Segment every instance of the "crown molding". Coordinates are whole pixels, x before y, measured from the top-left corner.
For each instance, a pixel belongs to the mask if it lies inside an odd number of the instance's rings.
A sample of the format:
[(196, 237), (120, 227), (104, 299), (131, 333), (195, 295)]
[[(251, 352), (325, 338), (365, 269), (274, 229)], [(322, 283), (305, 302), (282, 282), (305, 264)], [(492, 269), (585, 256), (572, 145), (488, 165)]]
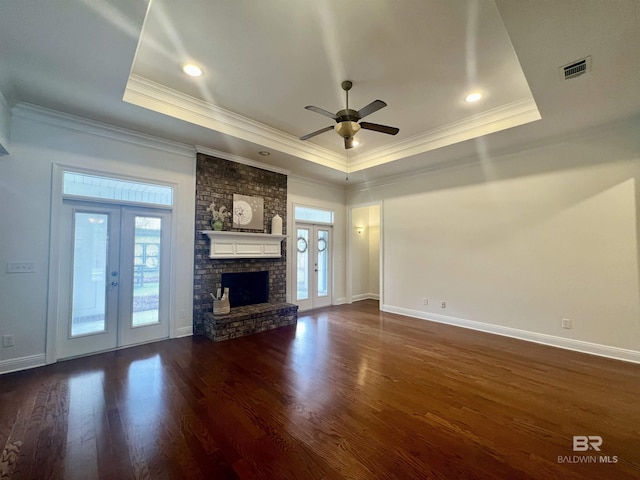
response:
[(299, 175), (288, 175), (288, 180), (313, 187), (321, 186), (324, 188), (328, 188), (336, 190), (338, 192), (342, 193), (346, 191), (344, 185), (325, 181)]
[(446, 125), (395, 143), (369, 151), (360, 156), (356, 156), (350, 160), (349, 172), (355, 172), (450, 145), (541, 119), (541, 115), (533, 98), (527, 97)]
[(124, 101), (235, 137), (286, 153), (308, 161), (341, 171), (346, 171), (346, 160), (344, 156), (327, 149), (300, 140), (296, 137), (196, 98), (182, 93), (134, 74), (130, 74), (123, 97)]
[(97, 136), (114, 140), (133, 144), (166, 152), (194, 159), (195, 153), (194, 147), (176, 142), (118, 127), (100, 122), (26, 103), (19, 103), (12, 108), (12, 115), (16, 117)]
[[(495, 163), (509, 160), (515, 155), (529, 153), (539, 150), (553, 148), (564, 143), (570, 143), (575, 142), (582, 143), (587, 139), (604, 139), (611, 135), (622, 135), (635, 140), (629, 145), (633, 154), (640, 154), (640, 143), (636, 139), (640, 117), (632, 117), (609, 123), (601, 124), (568, 133), (562, 133), (542, 137), (530, 142), (522, 143), (492, 150), (490, 155), (491, 161)], [(412, 171), (387, 176), (374, 180), (356, 183), (347, 187), (347, 193), (355, 193), (388, 186), (404, 182), (410, 178), (419, 178), (436, 172), (442, 172), (477, 164), (479, 156), (475, 153), (469, 155), (453, 158), (449, 160), (428, 165)]]
[(289, 175), (289, 170), (246, 158), (240, 156), (198, 145), (195, 145), (196, 152), (246, 165), (265, 170), (286, 175)]
[(437, 128), (401, 141), (355, 155), (347, 162), (345, 157), (328, 149), (300, 140), (294, 136), (180, 92), (137, 75), (131, 73), (122, 100), (247, 141), (262, 145), (335, 170), (352, 173), (439, 148), (541, 119), (536, 103), (532, 97), (527, 97), (476, 115)]

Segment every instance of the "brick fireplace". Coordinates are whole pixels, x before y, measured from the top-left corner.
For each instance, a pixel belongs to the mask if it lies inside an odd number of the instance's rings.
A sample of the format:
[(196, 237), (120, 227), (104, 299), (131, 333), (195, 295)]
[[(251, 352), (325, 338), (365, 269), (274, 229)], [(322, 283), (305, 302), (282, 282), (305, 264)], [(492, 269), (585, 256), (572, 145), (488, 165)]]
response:
[[(209, 239), (200, 232), (211, 229), (210, 214), (206, 208), (213, 202), (217, 208), (224, 205), (228, 210), (232, 210), (234, 194), (263, 197), (264, 203), (264, 218), (262, 231), (233, 229), (231, 218), (224, 220), (224, 230), (230, 231), (258, 233), (270, 233), (272, 217), (278, 214), (283, 220), (283, 234), (286, 235), (287, 176), (281, 174), (199, 153), (197, 157), (196, 174), (196, 236), (194, 282), (194, 334), (205, 335), (217, 341), (297, 323), (297, 307), (286, 303), (286, 238), (282, 243), (282, 257), (275, 258), (209, 259)], [(223, 288), (223, 274), (252, 273), (267, 272), (267, 301), (253, 305), (232, 306), (231, 314), (226, 318), (214, 318), (212, 314), (213, 304), (209, 293), (215, 293), (218, 288)]]

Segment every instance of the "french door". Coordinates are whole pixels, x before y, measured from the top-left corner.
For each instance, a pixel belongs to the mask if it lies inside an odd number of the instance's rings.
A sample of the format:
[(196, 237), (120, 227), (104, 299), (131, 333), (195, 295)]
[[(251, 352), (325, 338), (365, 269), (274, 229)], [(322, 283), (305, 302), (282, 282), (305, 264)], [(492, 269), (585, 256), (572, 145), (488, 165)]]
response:
[(331, 257), (332, 248), (331, 227), (296, 223), (296, 303), (302, 311), (319, 307), (331, 305), (332, 301), (331, 294), (332, 290)]
[(59, 288), (57, 346), (58, 358), (67, 358), (165, 338), (169, 335), (168, 309), (169, 239), (171, 212), (156, 209), (107, 205), (73, 201), (64, 201), (61, 231), (60, 283)]

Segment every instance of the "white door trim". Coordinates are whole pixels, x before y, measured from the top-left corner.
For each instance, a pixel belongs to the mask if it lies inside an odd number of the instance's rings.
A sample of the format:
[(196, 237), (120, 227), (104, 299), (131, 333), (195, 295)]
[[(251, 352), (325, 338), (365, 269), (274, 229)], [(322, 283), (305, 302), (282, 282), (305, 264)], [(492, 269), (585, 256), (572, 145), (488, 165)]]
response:
[[(295, 241), (292, 242), (294, 250), (292, 261), (293, 273), (291, 281), (292, 285), (292, 302), (298, 305), (301, 311), (332, 305), (333, 301), (334, 280), (333, 276), (334, 258), (334, 231), (332, 224), (324, 223), (317, 223), (301, 221), (295, 221), (293, 228)], [(298, 228), (308, 229), (310, 239), (308, 243), (309, 253), (309, 263), (307, 272), (309, 285), (309, 297), (301, 302), (297, 297), (297, 232)], [(326, 271), (328, 286), (326, 297), (318, 297), (318, 279), (317, 268), (315, 274), (311, 270), (318, 254), (317, 247), (317, 233), (321, 230), (327, 231), (329, 235), (327, 273)]]
[[(52, 168), (51, 191), (51, 221), (49, 227), (49, 260), (46, 325), (45, 364), (53, 364), (58, 360), (57, 343), (57, 335), (59, 320), (58, 304), (59, 300), (59, 287), (57, 281), (60, 270), (60, 221), (63, 214), (63, 171), (73, 171), (124, 179), (170, 186), (174, 189), (174, 205), (169, 210), (176, 213), (178, 206), (178, 184), (150, 177), (136, 177), (115, 172), (109, 171), (94, 170), (72, 165), (53, 163)], [(172, 283), (175, 278), (178, 260), (176, 255), (178, 232), (178, 222), (173, 218), (171, 229), (171, 243), (170, 276)], [(184, 334), (182, 331), (178, 332), (175, 319), (175, 296), (176, 288), (172, 284), (169, 297), (169, 334), (171, 339)]]

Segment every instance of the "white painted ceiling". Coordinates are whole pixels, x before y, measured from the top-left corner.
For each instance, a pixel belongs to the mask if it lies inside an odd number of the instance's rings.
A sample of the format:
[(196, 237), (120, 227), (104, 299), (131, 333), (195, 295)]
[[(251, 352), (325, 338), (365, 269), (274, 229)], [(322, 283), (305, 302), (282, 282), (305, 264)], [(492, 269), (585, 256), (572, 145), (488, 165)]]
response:
[[(11, 104), (26, 102), (212, 150), (269, 164), (324, 181), (344, 183), (347, 169), (353, 184), (481, 158), (578, 130), (640, 116), (640, 3), (635, 0), (558, 0), (551, 2), (520, 0), (322, 0), (310, 2), (297, 0), (152, 0), (0, 0), (0, 90)], [(354, 85), (349, 96), (349, 108), (359, 109), (377, 98), (389, 104), (365, 120), (401, 128), (397, 137), (361, 130), (356, 137), (362, 144), (346, 153), (340, 136), (330, 131), (304, 142), (297, 137), (332, 124), (332, 120), (304, 109), (309, 104), (334, 112), (346, 107), (340, 82), (349, 79)], [(591, 55), (593, 71), (571, 80), (560, 80), (558, 66)], [(196, 79), (185, 76), (179, 68), (187, 61), (201, 64), (206, 74)], [(477, 104), (464, 103), (464, 96), (474, 89), (485, 93)], [(267, 150), (272, 154), (264, 158), (257, 153)]]

